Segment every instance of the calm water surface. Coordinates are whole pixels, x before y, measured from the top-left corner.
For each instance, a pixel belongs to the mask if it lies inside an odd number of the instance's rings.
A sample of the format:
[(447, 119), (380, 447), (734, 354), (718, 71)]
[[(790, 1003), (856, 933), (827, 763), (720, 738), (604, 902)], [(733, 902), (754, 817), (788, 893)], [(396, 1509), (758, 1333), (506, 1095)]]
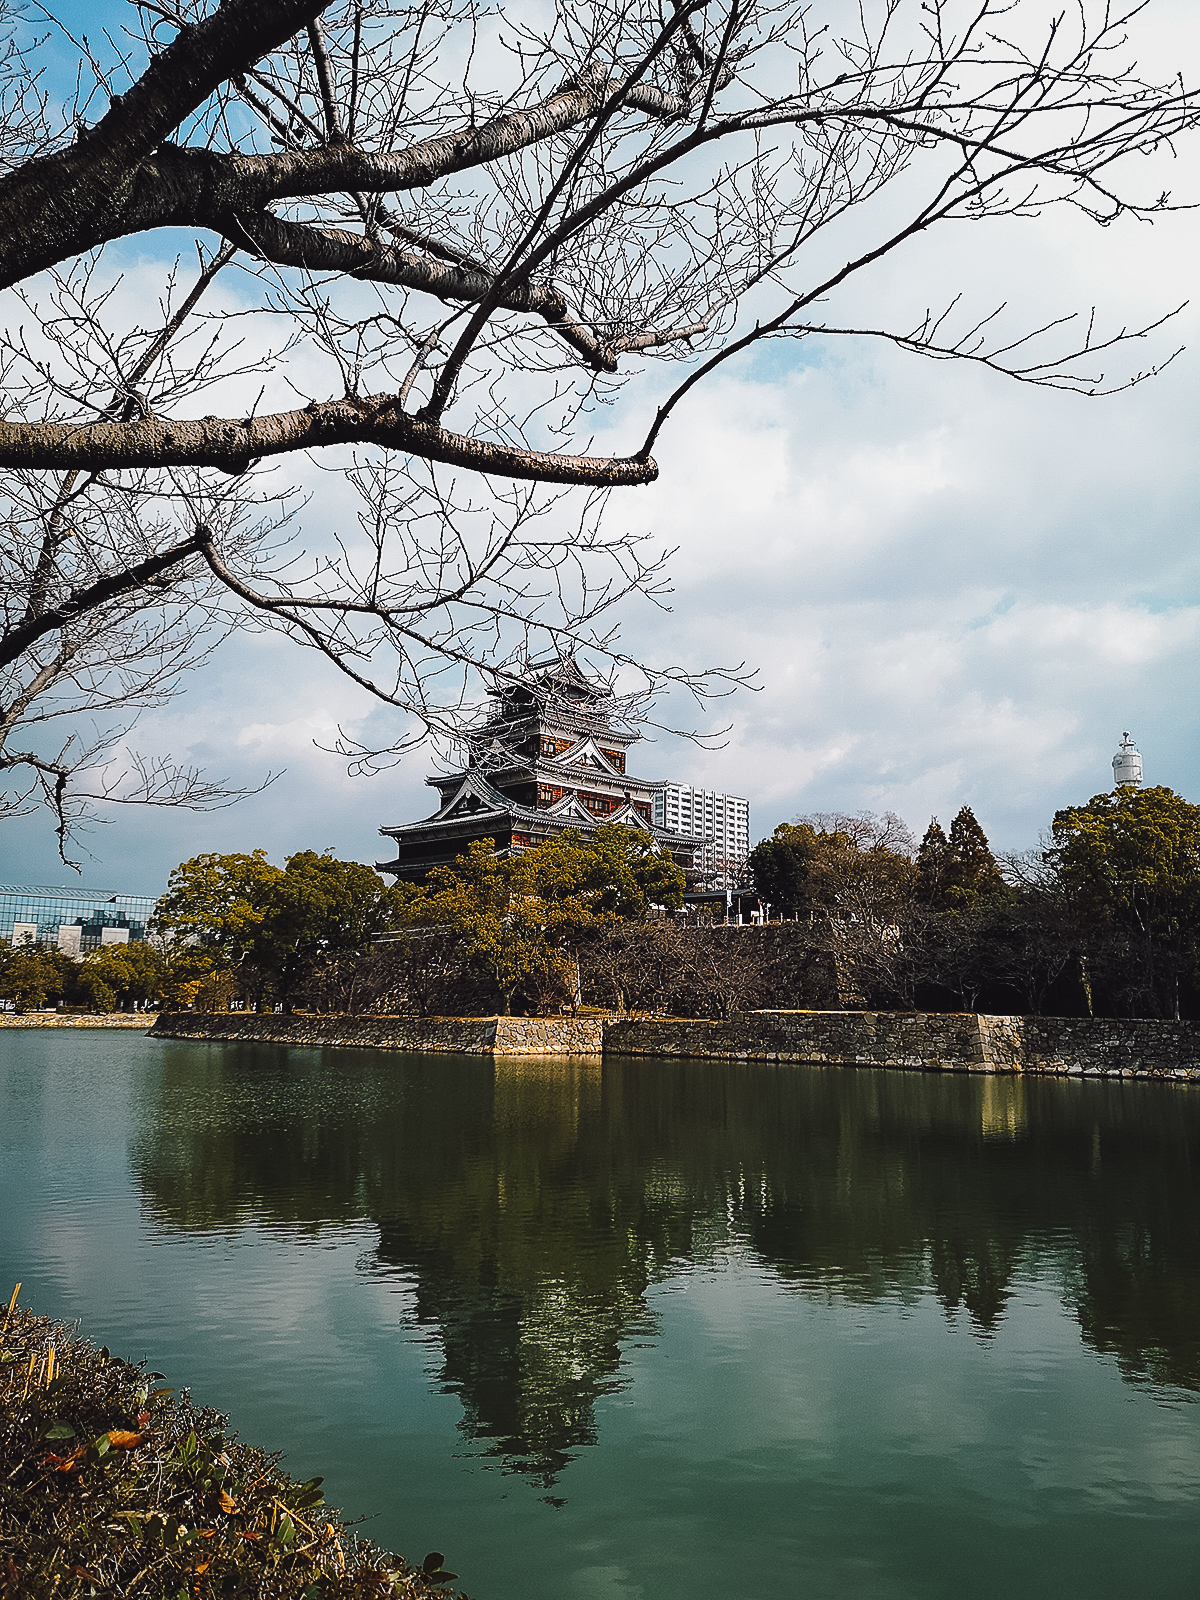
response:
[(227, 1412), (248, 1440), (285, 1451), (295, 1475), (325, 1474), (330, 1494), (379, 1542), (416, 1558), (438, 1547), (476, 1600), (711, 1600), (762, 1593), (822, 1597), (1182, 1597), (1200, 1594), (1200, 1092), (1172, 1086), (1042, 1082), (760, 1065), (617, 1061), (598, 1066), (168, 1043), (120, 1033), (0, 1031), (0, 1288), (22, 1278), (26, 1304), (83, 1321), (84, 1331)]

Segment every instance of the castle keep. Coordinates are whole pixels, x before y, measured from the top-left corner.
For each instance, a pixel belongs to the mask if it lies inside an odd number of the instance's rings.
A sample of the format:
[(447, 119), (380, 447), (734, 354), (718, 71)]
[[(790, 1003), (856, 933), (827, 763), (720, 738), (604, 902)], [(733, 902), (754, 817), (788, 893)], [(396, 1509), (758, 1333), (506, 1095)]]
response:
[(438, 811), (423, 821), (379, 829), (396, 842), (396, 858), (376, 867), (402, 880), (421, 881), (432, 867), (450, 864), (475, 841), (490, 838), (500, 856), (521, 852), (568, 828), (587, 833), (606, 822), (640, 829), (693, 878), (696, 858), (710, 836), (674, 830), (654, 822), (654, 802), (668, 782), (636, 778), (627, 771), (627, 752), (640, 736), (620, 728), (615, 721), (615, 699), (609, 689), (588, 679), (573, 659), (531, 665), (522, 679), (504, 682), (493, 695), (491, 712), (470, 738), (471, 755), (465, 770), (426, 778), (441, 796)]

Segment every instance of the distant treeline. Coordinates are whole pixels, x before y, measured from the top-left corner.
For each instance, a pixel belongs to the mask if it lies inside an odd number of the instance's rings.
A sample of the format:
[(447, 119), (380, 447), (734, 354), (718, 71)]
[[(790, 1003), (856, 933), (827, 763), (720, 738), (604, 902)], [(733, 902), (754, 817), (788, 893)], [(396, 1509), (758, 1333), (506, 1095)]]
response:
[(168, 979), (168, 964), (158, 950), (142, 942), (104, 946), (77, 959), (55, 947), (24, 941), (14, 948), (9, 941), (0, 941), (0, 998), (8, 1001), (18, 1012), (38, 1011), (54, 1005), (97, 1013), (157, 1007), (162, 1002), (164, 986)]
[(814, 945), (835, 961), (843, 987), (866, 1003), (991, 1011), (1167, 1017), (1200, 1015), (1200, 809), (1164, 787), (1116, 790), (1056, 813), (1042, 848), (997, 859), (970, 807), (961, 809), (947, 832), (933, 819), (919, 845), (898, 816), (814, 816), (779, 828), (751, 852), (748, 871), (775, 913), (808, 921)]
[(0, 994), (24, 1010), (63, 1000), (102, 1010), (146, 1004), (416, 1013), (553, 1012), (588, 1007), (713, 1017), (762, 1006), (829, 1005), (1171, 1017), (1200, 1015), (1200, 809), (1162, 787), (1118, 790), (1056, 813), (1043, 848), (998, 860), (971, 809), (964, 806), (946, 832), (935, 818), (920, 843), (897, 816), (819, 814), (781, 825), (749, 854), (746, 874), (783, 928), (706, 929), (684, 912), (685, 876), (642, 831), (608, 824), (586, 834), (571, 830), (522, 855), (498, 859), (490, 840), (475, 843), (452, 865), (433, 870), (424, 884), (390, 886), (369, 867), (305, 850), (276, 868), (263, 852), (202, 855), (178, 866), (155, 910), (146, 944), (106, 947), (78, 961), (45, 946), (26, 945), (0, 952)]

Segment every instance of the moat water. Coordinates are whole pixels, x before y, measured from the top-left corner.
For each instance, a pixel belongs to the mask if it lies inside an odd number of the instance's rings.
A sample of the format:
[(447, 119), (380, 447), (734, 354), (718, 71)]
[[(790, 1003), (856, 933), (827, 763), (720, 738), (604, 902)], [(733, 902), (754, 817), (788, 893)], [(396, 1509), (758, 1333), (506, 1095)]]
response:
[(81, 1320), (84, 1332), (227, 1412), (247, 1440), (284, 1452), (296, 1476), (324, 1473), (329, 1494), (377, 1542), (417, 1559), (436, 1547), (475, 1600), (720, 1600), (751, 1595), (1088, 1600), (1150, 1591), (1160, 1600), (1200, 1594), (1200, 1099), (1195, 1088), (648, 1060), (579, 1065), (164, 1042), (119, 1032), (0, 1031), (0, 1287), (37, 1310)]

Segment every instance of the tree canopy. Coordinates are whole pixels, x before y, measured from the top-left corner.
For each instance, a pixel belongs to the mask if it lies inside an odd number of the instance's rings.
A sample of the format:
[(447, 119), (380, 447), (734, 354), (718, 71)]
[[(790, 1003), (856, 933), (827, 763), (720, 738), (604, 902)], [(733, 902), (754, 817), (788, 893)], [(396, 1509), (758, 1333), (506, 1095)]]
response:
[(910, 897), (914, 843), (903, 821), (892, 812), (880, 817), (864, 812), (852, 816), (830, 813), (779, 825), (770, 839), (763, 841), (751, 851), (748, 864), (757, 890), (780, 912), (811, 916), (889, 918)]
[(235, 981), (224, 1001), (237, 989), (260, 1004), (269, 999), (289, 1007), (309, 989), (321, 990), (321, 970), (367, 952), (382, 935), (434, 929), (452, 932), (464, 953), (485, 963), (509, 1005), (520, 987), (571, 996), (574, 976), (567, 953), (580, 931), (608, 923), (643, 920), (653, 907), (679, 908), (685, 875), (642, 830), (605, 823), (587, 835), (571, 829), (520, 855), (499, 858), (491, 840), (477, 841), (452, 864), (433, 870), (424, 886), (389, 886), (370, 868), (309, 850), (291, 855), (282, 870), (272, 865), (264, 852), (201, 855), (181, 864), (171, 875), (167, 892), (157, 904), (150, 930), (171, 954), (181, 980), (210, 985), (223, 974)]
[[(739, 678), (629, 661), (611, 628), (629, 594), (663, 595), (661, 554), (602, 524), (591, 493), (653, 482), (659, 437), (696, 383), (763, 339), (879, 338), (918, 355), (975, 362), (1029, 383), (1096, 393), (1144, 376), (1111, 353), (1150, 330), (1063, 316), (1038, 323), (948, 292), (938, 307), (922, 283), (892, 320), (862, 315), (865, 288), (931, 230), (961, 220), (1034, 219), (1061, 205), (1104, 225), (1172, 208), (1158, 162), (1195, 128), (1200, 103), (1179, 78), (1156, 83), (1137, 72), (1131, 14), (1088, 0), (1059, 17), (1027, 0), (729, 0), (563, 0), (525, 13), (469, 0), (222, 0), (135, 0), (123, 31), (44, 31), (3, 0), (0, 69), (0, 293), (5, 294), (0, 451), (5, 528), (0, 573), (8, 599), (0, 639), (0, 769), (12, 775), (8, 812), (45, 801), (64, 847), (92, 804), (223, 804), (231, 791), (164, 757), (120, 752), (138, 707), (160, 704), (226, 629), (249, 618), (317, 651), (404, 718), (387, 752), (343, 744), (352, 761), (383, 759), (430, 730), (457, 731), (480, 674), (509, 671), (533, 644), (582, 645), (617, 672), (634, 708), (668, 682), (706, 693)], [(335, 527), (279, 549), (301, 512), (294, 470), (272, 477), (270, 463), (306, 454), (344, 473), (352, 508)], [(676, 366), (653, 411), (598, 431), (595, 414), (647, 360)], [(55, 95), (44, 74), (65, 46), (77, 55), (74, 90)], [(119, 293), (122, 268), (135, 258), (160, 292)], [(79, 713), (102, 714), (97, 735), (82, 733)], [(547, 486), (584, 491), (569, 508)]]
[(141, 941), (101, 946), (76, 959), (54, 946), (26, 941), (15, 946), (0, 940), (0, 999), (9, 1000), (17, 1012), (37, 1011), (56, 1001), (78, 1008), (81, 1004), (98, 1013), (134, 1008), (135, 1003), (155, 1005), (172, 978), (161, 950)]
[(249, 989), (261, 1000), (267, 993), (289, 1004), (300, 981), (316, 961), (368, 949), (376, 936), (399, 927), (409, 895), (388, 885), (370, 867), (305, 850), (289, 857), (283, 870), (272, 865), (261, 848), (250, 853), (205, 854), (183, 863), (171, 874), (167, 892), (157, 904), (150, 929), (172, 947), (207, 959), (197, 964), (197, 977), (215, 970), (241, 971)]
[(539, 1007), (553, 996), (569, 1001), (574, 992), (573, 946), (583, 932), (603, 924), (641, 921), (653, 906), (677, 909), (682, 903), (685, 874), (639, 830), (604, 823), (591, 834), (569, 829), (536, 847), (506, 859), (496, 856), (493, 840), (476, 841), (454, 864), (431, 871), (428, 884), (408, 902), (404, 918), (411, 925), (451, 928), (464, 940), (464, 949), (487, 965), (508, 1009), (522, 986)]
[(953, 819), (948, 839), (937, 818), (932, 819), (917, 854), (917, 893), (924, 904), (936, 910), (964, 909), (979, 896), (1001, 894), (1005, 887), (1003, 876), (983, 830), (969, 806), (963, 806)]
[(1200, 809), (1165, 786), (1119, 789), (1093, 797), (1085, 806), (1064, 808), (1055, 814), (1046, 859), (1084, 916), (1107, 936), (1104, 947), (1109, 967), (1119, 969), (1118, 988), (1143, 1006), (1179, 1016), (1181, 983), (1196, 984), (1200, 962)]
[(1094, 915), (1127, 919), (1145, 930), (1196, 921), (1200, 915), (1200, 809), (1166, 787), (1122, 788), (1093, 797), (1085, 806), (1067, 807), (1055, 813), (1047, 858)]
[(265, 850), (259, 848), (250, 853), (206, 853), (184, 862), (170, 874), (167, 891), (156, 904), (151, 926), (154, 933), (216, 953), (232, 964), (249, 952), (266, 917), (270, 894), (282, 873), (268, 861)]

